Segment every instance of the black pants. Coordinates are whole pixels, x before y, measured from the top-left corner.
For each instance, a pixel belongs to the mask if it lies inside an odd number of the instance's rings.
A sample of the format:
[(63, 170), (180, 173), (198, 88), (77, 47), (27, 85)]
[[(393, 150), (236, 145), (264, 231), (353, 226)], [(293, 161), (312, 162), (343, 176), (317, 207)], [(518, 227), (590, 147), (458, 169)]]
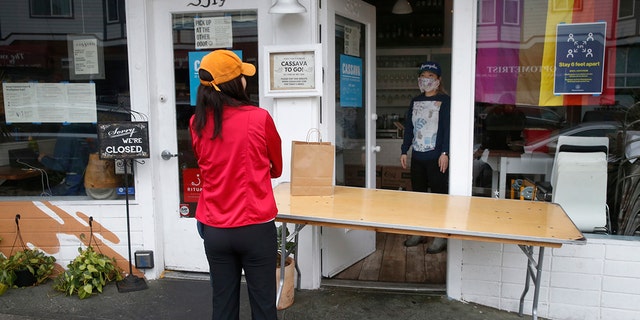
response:
[(242, 270), (244, 270), (248, 291), (252, 317), (255, 320), (277, 320), (276, 297), (276, 281), (275, 277), (276, 269), (277, 246), (275, 222), (271, 221), (267, 223), (236, 228), (216, 228), (204, 225), (202, 231), (205, 249), (210, 269), (213, 291), (213, 320), (239, 320), (240, 289)]
[(429, 192), (429, 188), (431, 193), (448, 194), (448, 169), (443, 174), (440, 170), (438, 163), (438, 159), (430, 160), (418, 160), (412, 157), (410, 170), (411, 174), (412, 191), (423, 192)]

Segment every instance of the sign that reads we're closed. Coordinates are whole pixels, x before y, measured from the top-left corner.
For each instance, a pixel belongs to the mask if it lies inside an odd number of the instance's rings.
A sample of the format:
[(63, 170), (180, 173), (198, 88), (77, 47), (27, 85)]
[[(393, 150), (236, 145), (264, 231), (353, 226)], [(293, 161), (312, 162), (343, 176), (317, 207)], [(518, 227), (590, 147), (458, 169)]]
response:
[(148, 122), (114, 122), (110, 123), (98, 123), (99, 153), (100, 159), (125, 159), (150, 158), (149, 150)]

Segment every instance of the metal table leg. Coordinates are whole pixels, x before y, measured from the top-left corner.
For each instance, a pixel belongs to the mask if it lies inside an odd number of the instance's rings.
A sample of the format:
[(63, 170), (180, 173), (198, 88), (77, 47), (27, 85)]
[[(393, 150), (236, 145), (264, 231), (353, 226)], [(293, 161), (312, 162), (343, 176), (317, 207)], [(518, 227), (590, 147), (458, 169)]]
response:
[(524, 300), (529, 288), (530, 280), (533, 280), (534, 290), (534, 295), (532, 305), (532, 319), (537, 320), (537, 310), (542, 270), (544, 251), (545, 247), (539, 247), (538, 259), (536, 263), (533, 253), (533, 247), (531, 246), (519, 245), (520, 248), (527, 257), (527, 268), (525, 286), (520, 299), (519, 310), (519, 316), (523, 316)]
[[(276, 306), (279, 305), (280, 300), (284, 284), (285, 274), (285, 265), (286, 257), (294, 250), (296, 255), (297, 255), (298, 241), (298, 235), (301, 230), (307, 225), (305, 224), (295, 224), (295, 230), (287, 236), (287, 232), (285, 231), (287, 227), (287, 222), (282, 222), (283, 231), (281, 235), (280, 244), (280, 252), (282, 252), (280, 259), (280, 278), (277, 289)], [(298, 275), (298, 281), (299, 283), (301, 274), (298, 265), (297, 256), (296, 257), (295, 262), (295, 268)], [(287, 242), (292, 241), (293, 239), (294, 246), (287, 252), (286, 246)], [(298, 283), (298, 288), (301, 284)]]

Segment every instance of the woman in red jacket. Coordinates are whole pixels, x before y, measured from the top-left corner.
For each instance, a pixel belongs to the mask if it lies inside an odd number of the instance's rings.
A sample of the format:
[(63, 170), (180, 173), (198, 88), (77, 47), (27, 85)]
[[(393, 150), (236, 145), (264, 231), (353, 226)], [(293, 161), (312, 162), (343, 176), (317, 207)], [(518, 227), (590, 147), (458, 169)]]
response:
[(196, 215), (210, 268), (213, 291), (213, 319), (238, 319), (241, 275), (244, 270), (251, 305), (252, 319), (277, 319), (275, 278), (277, 241), (275, 219), (277, 212), (270, 179), (280, 177), (282, 170), (281, 140), (272, 118), (267, 111), (252, 104), (246, 93), (246, 76), (253, 76), (256, 70), (254, 66), (243, 62), (230, 50), (216, 50), (203, 57), (199, 70), (200, 83), (195, 112), (190, 121), (192, 144), (204, 183), (196, 211)]

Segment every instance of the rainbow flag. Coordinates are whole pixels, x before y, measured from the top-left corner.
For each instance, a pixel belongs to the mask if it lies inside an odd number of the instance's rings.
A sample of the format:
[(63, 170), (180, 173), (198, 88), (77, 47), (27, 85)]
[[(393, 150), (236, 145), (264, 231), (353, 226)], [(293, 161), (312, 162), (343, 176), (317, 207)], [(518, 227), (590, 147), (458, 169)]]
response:
[[(530, 1), (496, 0), (495, 12), (480, 5), (477, 40), (476, 83), (476, 101), (488, 103), (512, 103), (543, 106), (611, 105), (615, 104), (614, 83), (616, 48), (615, 32), (616, 28), (618, 1), (584, 0), (566, 0)], [(603, 86), (602, 93), (598, 95), (554, 95), (555, 60), (556, 50), (556, 32), (558, 24), (601, 22), (606, 22), (606, 44), (603, 71)], [(493, 13), (496, 19), (491, 19)]]

